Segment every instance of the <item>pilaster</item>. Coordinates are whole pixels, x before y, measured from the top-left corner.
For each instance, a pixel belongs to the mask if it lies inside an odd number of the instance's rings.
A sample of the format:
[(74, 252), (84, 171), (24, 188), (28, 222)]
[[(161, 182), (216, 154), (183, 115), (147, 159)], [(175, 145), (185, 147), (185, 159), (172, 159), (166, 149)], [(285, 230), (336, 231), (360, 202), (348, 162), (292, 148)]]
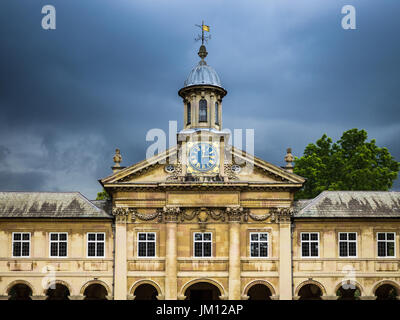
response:
[(165, 271), (165, 300), (177, 300), (177, 234), (177, 224), (180, 211), (179, 207), (164, 207), (164, 218), (166, 226), (166, 241), (165, 246), (166, 250)]
[(115, 216), (115, 250), (114, 273), (114, 300), (127, 300), (127, 255), (126, 240), (127, 242), (126, 233), (126, 225), (130, 208), (116, 208), (112, 211)]

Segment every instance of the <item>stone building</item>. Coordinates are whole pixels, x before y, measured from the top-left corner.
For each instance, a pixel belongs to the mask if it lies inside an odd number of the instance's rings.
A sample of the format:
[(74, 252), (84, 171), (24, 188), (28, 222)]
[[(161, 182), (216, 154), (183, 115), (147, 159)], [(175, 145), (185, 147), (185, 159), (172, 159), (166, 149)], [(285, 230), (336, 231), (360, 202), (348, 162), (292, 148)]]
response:
[(179, 299), (262, 299), (394, 299), (399, 295), (400, 283), (399, 266), (400, 192), (324, 192), (312, 200), (294, 201), (294, 194), (305, 184), (305, 179), (293, 173), (293, 156), (288, 148), (285, 167), (279, 167), (229, 145), (227, 132), (222, 131), (222, 103), (226, 92), (216, 71), (206, 63), (207, 50), (203, 44), (199, 50), (200, 62), (193, 68), (179, 93), (183, 101), (184, 127), (177, 135), (177, 145), (151, 158), (127, 167), (119, 165), (122, 159), (118, 149), (114, 158), (113, 174), (99, 181), (111, 197), (112, 201), (89, 201), (78, 193), (33, 193), (5, 192), (0, 194), (0, 296), (5, 299), (156, 299), (174, 300)]

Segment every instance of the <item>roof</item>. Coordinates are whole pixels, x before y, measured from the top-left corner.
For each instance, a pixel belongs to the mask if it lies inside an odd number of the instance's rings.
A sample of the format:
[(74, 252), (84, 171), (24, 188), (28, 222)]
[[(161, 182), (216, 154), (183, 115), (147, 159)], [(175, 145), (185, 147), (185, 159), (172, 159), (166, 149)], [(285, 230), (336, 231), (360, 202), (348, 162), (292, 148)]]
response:
[(94, 204), (78, 192), (0, 192), (0, 218), (112, 218), (112, 216), (105, 211)]
[(385, 218), (400, 217), (400, 192), (372, 191), (324, 191), (314, 199), (310, 200), (303, 200), (295, 202), (294, 207), (294, 218), (312, 218), (316, 217), (321, 218), (334, 218), (339, 217), (350, 218), (363, 218), (367, 217), (374, 218)]
[(221, 82), (219, 77), (216, 71), (203, 60), (202, 59), (191, 71), (184, 83), (184, 87), (195, 85), (211, 85), (221, 87)]

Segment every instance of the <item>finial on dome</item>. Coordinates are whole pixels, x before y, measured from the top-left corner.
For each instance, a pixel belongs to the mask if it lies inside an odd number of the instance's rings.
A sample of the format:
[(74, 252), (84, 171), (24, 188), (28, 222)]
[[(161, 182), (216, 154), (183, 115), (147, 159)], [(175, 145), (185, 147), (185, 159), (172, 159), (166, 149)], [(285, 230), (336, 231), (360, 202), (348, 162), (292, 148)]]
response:
[(208, 54), (207, 50), (206, 49), (205, 45), (202, 44), (199, 49), (198, 54), (201, 59), (204, 60), (205, 58)]

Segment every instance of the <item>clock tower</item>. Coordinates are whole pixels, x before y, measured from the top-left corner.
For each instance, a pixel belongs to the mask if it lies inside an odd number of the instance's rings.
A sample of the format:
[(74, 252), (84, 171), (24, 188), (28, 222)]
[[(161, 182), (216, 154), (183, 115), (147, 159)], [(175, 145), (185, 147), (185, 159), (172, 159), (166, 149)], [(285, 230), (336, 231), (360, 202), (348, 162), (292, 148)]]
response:
[(229, 137), (228, 133), (222, 131), (222, 101), (227, 92), (222, 86), (220, 79), (217, 73), (205, 60), (208, 54), (204, 42), (204, 35), (202, 38), (203, 42), (199, 49), (198, 54), (201, 59), (197, 65), (192, 69), (184, 83), (184, 87), (179, 90), (178, 94), (182, 97), (184, 106), (184, 115), (183, 119), (184, 123), (183, 130), (178, 133), (178, 153), (182, 166), (182, 174), (187, 181), (224, 181), (225, 145)]

